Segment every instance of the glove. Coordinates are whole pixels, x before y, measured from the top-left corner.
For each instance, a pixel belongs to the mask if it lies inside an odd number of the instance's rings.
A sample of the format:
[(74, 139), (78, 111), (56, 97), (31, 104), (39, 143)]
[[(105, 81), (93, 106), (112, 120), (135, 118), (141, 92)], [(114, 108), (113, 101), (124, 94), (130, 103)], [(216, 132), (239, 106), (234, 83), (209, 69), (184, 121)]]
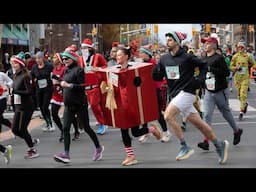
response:
[(58, 81), (60, 80), (58, 76), (54, 74), (52, 75), (52, 79), (54, 79)]

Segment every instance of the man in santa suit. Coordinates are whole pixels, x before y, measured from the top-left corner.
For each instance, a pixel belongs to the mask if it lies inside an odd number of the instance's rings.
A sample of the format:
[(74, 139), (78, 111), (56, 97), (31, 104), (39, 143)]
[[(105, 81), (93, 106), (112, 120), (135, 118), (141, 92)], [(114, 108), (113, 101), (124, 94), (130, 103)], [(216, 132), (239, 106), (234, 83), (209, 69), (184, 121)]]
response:
[(85, 75), (85, 85), (86, 83), (85, 91), (87, 95), (88, 99), (88, 101), (94, 114), (96, 118), (99, 123), (98, 127), (97, 134), (104, 134), (106, 130), (107, 126), (105, 125), (104, 124), (104, 119), (101, 108), (100, 102), (100, 90), (96, 75), (94, 71), (96, 71), (99, 67), (103, 68), (107, 67), (107, 62), (103, 55), (96, 53), (93, 42), (89, 39), (88, 38), (84, 39), (81, 45), (81, 50), (82, 56), (79, 57), (79, 61), (78, 62), (80, 66), (84, 69)]

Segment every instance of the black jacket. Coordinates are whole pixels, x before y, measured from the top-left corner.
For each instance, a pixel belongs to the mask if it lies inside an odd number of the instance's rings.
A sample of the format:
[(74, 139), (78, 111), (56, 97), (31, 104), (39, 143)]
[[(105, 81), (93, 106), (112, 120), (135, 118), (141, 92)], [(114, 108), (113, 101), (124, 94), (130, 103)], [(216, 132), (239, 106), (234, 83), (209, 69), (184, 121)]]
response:
[(86, 104), (87, 100), (84, 90), (84, 72), (82, 68), (76, 63), (73, 63), (66, 69), (64, 75), (63, 80), (67, 82), (68, 83), (72, 83), (74, 87), (70, 88), (64, 88), (63, 90), (64, 100), (64, 104), (67, 106), (71, 106), (75, 105), (76, 106)]
[[(163, 80), (164, 76), (167, 80), (167, 84), (170, 89), (170, 95), (172, 98), (174, 97), (182, 90), (189, 93), (194, 94), (195, 94), (195, 90), (199, 88), (204, 84), (206, 73), (207, 68), (206, 67), (206, 63), (197, 57), (191, 54), (186, 53), (184, 49), (180, 48), (177, 53), (173, 56), (169, 53), (162, 56), (161, 57), (159, 62), (156, 67), (154, 67), (152, 76), (154, 80), (159, 81)], [(179, 79), (168, 79), (168, 77), (166, 71), (166, 67), (168, 67), (169, 66), (177, 66), (179, 70), (180, 75)], [(196, 67), (198, 67), (200, 71), (200, 73), (198, 76), (194, 76), (194, 72)]]
[[(36, 90), (39, 92), (53, 92), (53, 85), (51, 77), (51, 74), (53, 70), (53, 65), (47, 62), (45, 62), (45, 66), (43, 68), (39, 69), (37, 64), (32, 66), (31, 73), (33, 79), (36, 79)], [(42, 79), (46, 79), (47, 83), (47, 86), (44, 88), (39, 88), (37, 81)]]
[(228, 86), (226, 79), (227, 76), (229, 76), (229, 72), (230, 73), (224, 58), (223, 56), (216, 53), (213, 55), (208, 57), (207, 55), (203, 60), (204, 61), (207, 63), (207, 72), (211, 72), (215, 77), (215, 90), (211, 90), (207, 89), (207, 85), (205, 88), (209, 91), (214, 93), (222, 90), (227, 88)]
[(16, 104), (15, 106), (15, 110), (22, 111), (32, 109), (34, 109), (34, 103), (32, 97), (33, 93), (32, 84), (32, 79), (28, 71), (20, 71), (14, 75), (13, 86), (13, 94), (17, 94), (17, 95), (21, 96), (21, 104)]

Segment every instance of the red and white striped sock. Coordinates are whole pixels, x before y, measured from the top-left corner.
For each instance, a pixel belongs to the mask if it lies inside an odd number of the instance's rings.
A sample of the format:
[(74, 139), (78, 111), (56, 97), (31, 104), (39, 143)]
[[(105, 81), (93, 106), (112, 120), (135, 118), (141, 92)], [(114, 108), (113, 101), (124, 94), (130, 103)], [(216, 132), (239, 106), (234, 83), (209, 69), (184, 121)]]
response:
[(126, 151), (128, 157), (133, 156), (134, 156), (134, 152), (132, 146), (130, 147), (125, 147), (125, 151)]
[(154, 126), (150, 126), (148, 127), (149, 133), (154, 133), (156, 128)]

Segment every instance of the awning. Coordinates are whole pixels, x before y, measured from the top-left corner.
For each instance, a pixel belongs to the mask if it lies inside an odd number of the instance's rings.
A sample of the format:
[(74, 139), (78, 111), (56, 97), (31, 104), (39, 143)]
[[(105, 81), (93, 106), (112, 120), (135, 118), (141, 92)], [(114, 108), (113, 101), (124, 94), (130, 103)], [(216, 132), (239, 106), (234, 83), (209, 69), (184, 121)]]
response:
[(16, 27), (14, 27), (12, 31), (15, 36), (17, 36), (18, 40), (18, 44), (21, 45), (28, 45), (28, 39), (27, 34), (24, 30), (20, 30)]
[(12, 32), (9, 27), (5, 24), (3, 24), (2, 42), (2, 43), (2, 44), (6, 44), (21, 45), (28, 45), (28, 38), (26, 33), (22, 31), (19, 31), (15, 26)]

